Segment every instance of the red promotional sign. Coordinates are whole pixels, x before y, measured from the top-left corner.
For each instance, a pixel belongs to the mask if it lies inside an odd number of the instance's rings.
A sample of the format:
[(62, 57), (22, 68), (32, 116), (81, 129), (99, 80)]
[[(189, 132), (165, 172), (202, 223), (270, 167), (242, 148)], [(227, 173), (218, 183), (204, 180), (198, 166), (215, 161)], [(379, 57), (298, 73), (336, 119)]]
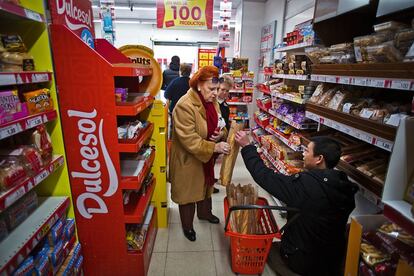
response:
[(214, 0), (157, 0), (157, 28), (178, 29), (212, 29), (213, 17), (213, 8)]
[(58, 24), (63, 25), (67, 27), (72, 31), (78, 35), (83, 41), (93, 48), (95, 43), (93, 41), (95, 37), (93, 21), (93, 15), (91, 1), (85, 0), (49, 0), (49, 4), (51, 13), (52, 21), (53, 24)]

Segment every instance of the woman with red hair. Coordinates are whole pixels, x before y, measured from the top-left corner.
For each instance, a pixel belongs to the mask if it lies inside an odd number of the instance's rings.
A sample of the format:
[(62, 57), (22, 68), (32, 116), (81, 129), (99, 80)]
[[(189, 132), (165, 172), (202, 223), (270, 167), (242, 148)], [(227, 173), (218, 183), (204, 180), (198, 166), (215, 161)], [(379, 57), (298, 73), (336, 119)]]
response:
[(190, 89), (177, 103), (173, 111), (173, 117), (172, 142), (169, 169), (169, 176), (171, 184), (171, 199), (178, 204), (182, 226), (185, 237), (191, 241), (196, 241), (196, 233), (193, 227), (193, 221), (196, 207), (199, 220), (205, 220), (218, 225), (219, 219), (211, 213), (212, 205), (211, 195), (213, 190), (214, 180), (214, 163), (215, 155), (221, 153), (228, 154), (230, 149), (229, 143), (221, 142), (228, 135), (225, 126), (225, 122), (221, 117), (219, 105), (216, 100), (219, 84), (219, 73), (217, 68), (213, 66), (206, 66), (198, 70), (190, 80)]

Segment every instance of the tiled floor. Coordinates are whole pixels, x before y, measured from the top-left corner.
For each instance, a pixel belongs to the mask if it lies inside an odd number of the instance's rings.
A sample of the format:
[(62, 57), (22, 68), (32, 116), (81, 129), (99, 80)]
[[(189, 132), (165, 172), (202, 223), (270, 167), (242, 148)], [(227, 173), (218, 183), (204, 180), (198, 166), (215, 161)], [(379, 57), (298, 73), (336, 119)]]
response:
[[(188, 241), (183, 235), (180, 222), (178, 207), (175, 203), (170, 202), (169, 209), (169, 227), (166, 229), (158, 229), (157, 239), (156, 240), (149, 270), (149, 276), (160, 276), (164, 275), (169, 276), (208, 276), (215, 275), (220, 276), (235, 275), (231, 269), (230, 249), (228, 239), (224, 234), (224, 220), (223, 199), (225, 196), (225, 188), (220, 186), (220, 192), (217, 194), (213, 194), (213, 213), (220, 218), (220, 224), (215, 225), (204, 221), (200, 221), (195, 217), (194, 224), (194, 228), (197, 234), (197, 240), (193, 242)], [(234, 171), (233, 182), (238, 183), (245, 184), (254, 182), (244, 165), (243, 160), (239, 154)], [(266, 265), (262, 275), (266, 276), (277, 275)], [(259, 190), (259, 195), (263, 197), (268, 198), (269, 202), (274, 203), (264, 190)], [(216, 176), (219, 175), (219, 166), (216, 165)], [(280, 217), (276, 216), (276, 220), (281, 224)]]

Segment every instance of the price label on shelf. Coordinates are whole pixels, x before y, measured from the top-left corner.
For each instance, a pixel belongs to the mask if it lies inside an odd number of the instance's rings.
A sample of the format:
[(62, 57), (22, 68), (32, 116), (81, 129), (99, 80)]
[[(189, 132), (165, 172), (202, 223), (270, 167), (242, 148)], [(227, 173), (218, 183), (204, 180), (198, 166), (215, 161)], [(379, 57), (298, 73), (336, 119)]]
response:
[(22, 186), (12, 193), (6, 197), (5, 202), (5, 208), (8, 208), (10, 206), (19, 199), (26, 193), (26, 190), (24, 186)]
[(42, 17), (37, 13), (30, 10), (25, 9), (25, 14), (27, 18), (40, 22), (43, 22)]
[(392, 80), (391, 84), (391, 88), (395, 89), (406, 90), (410, 90), (411, 82), (412, 81), (406, 80)]
[(343, 84), (350, 84), (350, 77), (339, 77), (338, 83)]
[(361, 133), (359, 139), (360, 139), (368, 143), (372, 143), (373, 142), (373, 138), (375, 138), (369, 134), (365, 133)]
[(49, 78), (49, 74), (47, 73), (36, 73), (31, 75), (32, 82), (36, 83), (39, 82), (46, 82), (50, 80)]
[(366, 86), (367, 84), (367, 80), (366, 78), (362, 78), (357, 77), (353, 78), (353, 84), (355, 85), (362, 86)]
[(383, 88), (387, 87), (385, 85), (385, 80), (383, 79), (371, 79), (371, 83), (370, 86), (373, 87), (379, 88)]
[(9, 137), (21, 131), (22, 131), (21, 125), (17, 123), (15, 124), (14, 124), (4, 127), (0, 129), (0, 139), (5, 139), (3, 138)]
[(388, 151), (391, 151), (393, 146), (393, 143), (390, 141), (384, 140), (380, 138), (378, 138), (377, 140), (376, 138), (375, 145)]
[(35, 186), (36, 185), (37, 185), (49, 176), (50, 173), (49, 170), (45, 169), (44, 170), (34, 177)]
[(337, 83), (337, 81), (336, 76), (326, 76), (326, 82), (331, 83)]
[(349, 135), (351, 135), (352, 130), (348, 127), (344, 126), (342, 129), (343, 132)]
[(36, 116), (36, 117), (28, 119), (26, 122), (26, 128), (32, 128), (37, 126), (41, 124), (42, 124), (42, 117), (40, 116)]

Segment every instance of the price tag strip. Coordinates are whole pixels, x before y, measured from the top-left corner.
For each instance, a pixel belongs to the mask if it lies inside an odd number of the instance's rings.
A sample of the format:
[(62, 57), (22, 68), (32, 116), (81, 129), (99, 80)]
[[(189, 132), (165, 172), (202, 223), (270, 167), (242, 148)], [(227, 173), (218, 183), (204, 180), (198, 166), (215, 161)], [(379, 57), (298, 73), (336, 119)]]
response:
[(64, 164), (64, 160), (63, 156), (55, 156), (53, 160), (42, 170), (35, 176), (25, 180), (21, 183), (1, 194), (0, 195), (0, 211), (6, 209), (14, 203), (19, 199), (25, 194), (31, 190), (45, 179)]
[(273, 74), (272, 77), (275, 78), (289, 79), (296, 80), (301, 80), (305, 81), (308, 80), (308, 76), (306, 75), (295, 75), (291, 74), (293, 75), (285, 74)]
[(414, 80), (410, 79), (386, 79), (380, 78), (362, 77), (344, 76), (324, 75), (320, 75), (316, 74), (311, 76), (312, 81), (332, 83), (350, 85), (362, 86), (380, 88), (388, 88), (392, 89), (403, 90), (414, 91)]
[(388, 151), (392, 151), (393, 146), (394, 142), (377, 136), (366, 132), (341, 123), (318, 115), (308, 111), (306, 111), (306, 117), (327, 126), (354, 137), (365, 142), (372, 144), (380, 148), (384, 149)]
[(267, 126), (265, 129), (267, 132), (275, 136), (285, 144), (293, 150), (296, 151), (300, 151), (301, 149), (300, 147), (293, 145), (289, 142), (289, 140), (284, 137), (274, 130), (271, 126)]
[(276, 160), (268, 153), (266, 149), (262, 148), (263, 153), (266, 157), (280, 173), (287, 175), (288, 175), (284, 167), (284, 164), (278, 160)]
[(276, 92), (272, 92), (272, 96), (277, 97), (281, 99), (287, 100), (292, 102), (300, 104), (304, 104), (305, 102), (305, 100), (304, 99), (300, 99), (289, 95), (285, 95), (281, 93)]

